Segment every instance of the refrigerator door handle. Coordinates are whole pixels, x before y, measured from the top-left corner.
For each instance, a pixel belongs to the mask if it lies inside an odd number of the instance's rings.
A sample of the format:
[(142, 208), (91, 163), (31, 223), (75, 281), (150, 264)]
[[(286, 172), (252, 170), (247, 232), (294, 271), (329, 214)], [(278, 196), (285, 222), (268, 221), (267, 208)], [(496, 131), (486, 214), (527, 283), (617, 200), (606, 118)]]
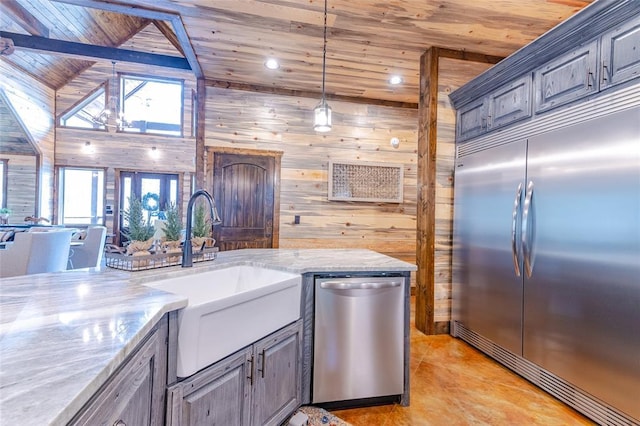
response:
[(527, 188), (527, 192), (525, 197), (523, 214), (522, 219), (522, 249), (524, 260), (524, 267), (526, 275), (529, 279), (532, 275), (533, 266), (532, 257), (532, 246), (533, 241), (530, 241), (528, 233), (533, 230), (533, 224), (531, 223), (533, 219), (533, 212), (532, 207), (534, 187), (533, 181), (529, 181)]
[(518, 216), (520, 212), (521, 206), (520, 202), (522, 194), (522, 186), (523, 188), (522, 181), (518, 186), (514, 200), (514, 204), (512, 214), (511, 242), (512, 246), (512, 253), (514, 268), (515, 273), (517, 277), (521, 277), (521, 273), (519, 259), (517, 243), (517, 222)]

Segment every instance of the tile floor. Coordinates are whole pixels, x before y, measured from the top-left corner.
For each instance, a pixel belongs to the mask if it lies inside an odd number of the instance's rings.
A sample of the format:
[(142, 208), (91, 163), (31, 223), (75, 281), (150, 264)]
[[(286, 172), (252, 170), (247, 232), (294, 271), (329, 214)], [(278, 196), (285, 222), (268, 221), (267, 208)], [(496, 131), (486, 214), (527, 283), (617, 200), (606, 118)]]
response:
[(415, 329), (412, 316), (411, 345), (411, 362), (410, 407), (392, 405), (331, 411), (354, 426), (491, 425), (533, 425), (555, 426), (574, 425), (594, 425), (588, 419), (462, 341), (446, 335), (426, 336)]

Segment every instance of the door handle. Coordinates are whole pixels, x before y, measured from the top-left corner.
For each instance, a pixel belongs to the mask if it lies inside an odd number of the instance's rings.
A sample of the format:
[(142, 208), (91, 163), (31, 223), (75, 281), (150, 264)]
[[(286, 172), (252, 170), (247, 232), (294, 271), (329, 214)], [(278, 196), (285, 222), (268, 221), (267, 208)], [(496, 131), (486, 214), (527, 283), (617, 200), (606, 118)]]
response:
[(518, 186), (514, 200), (512, 215), (511, 239), (512, 251), (512, 255), (514, 266), (514, 270), (517, 277), (521, 277), (521, 272), (520, 268), (517, 243), (517, 222), (518, 216), (520, 212), (521, 206), (520, 199), (521, 201), (523, 183), (522, 185), (522, 181)]
[[(532, 275), (533, 266), (532, 255), (532, 247), (533, 241), (530, 241), (529, 232), (533, 233), (533, 213), (532, 206), (534, 189), (534, 185), (533, 181), (530, 181), (527, 186), (527, 192), (525, 197), (523, 214), (522, 219), (522, 249), (524, 260), (524, 267), (526, 275), (529, 279)], [(533, 240), (533, 235), (531, 235), (531, 240)]]
[(403, 284), (402, 280), (394, 281), (370, 282), (359, 282), (337, 281), (327, 281), (320, 283), (320, 288), (326, 289), (337, 290), (371, 289), (379, 289), (397, 287)]

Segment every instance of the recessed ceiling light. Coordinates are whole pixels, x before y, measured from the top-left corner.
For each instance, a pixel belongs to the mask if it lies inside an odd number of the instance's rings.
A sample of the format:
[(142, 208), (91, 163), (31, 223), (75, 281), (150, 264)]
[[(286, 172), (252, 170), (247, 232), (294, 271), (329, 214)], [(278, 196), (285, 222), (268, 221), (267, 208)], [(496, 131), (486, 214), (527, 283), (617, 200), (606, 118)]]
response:
[(401, 83), (402, 83), (402, 79), (400, 76), (396, 75), (389, 77), (389, 83), (393, 85), (397, 85)]
[(277, 60), (272, 58), (270, 58), (264, 63), (265, 67), (269, 69), (274, 70), (279, 68), (279, 64)]

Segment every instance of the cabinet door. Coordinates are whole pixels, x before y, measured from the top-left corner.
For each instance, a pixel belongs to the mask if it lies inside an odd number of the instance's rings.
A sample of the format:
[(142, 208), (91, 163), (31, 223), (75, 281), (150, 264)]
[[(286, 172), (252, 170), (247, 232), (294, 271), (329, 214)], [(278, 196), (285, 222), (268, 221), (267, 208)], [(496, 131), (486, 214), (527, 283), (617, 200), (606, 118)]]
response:
[[(104, 386), (91, 401), (70, 424), (75, 425), (123, 425), (133, 425), (137, 426), (148, 425), (155, 425), (164, 423), (164, 392), (166, 380), (166, 355), (163, 333), (156, 329), (141, 347)], [(159, 393), (161, 398), (154, 398)]]
[(536, 100), (536, 112), (542, 112), (573, 101), (596, 91), (598, 79), (597, 54), (597, 40), (596, 40), (556, 59), (534, 73)]
[(249, 425), (249, 419), (252, 366), (252, 351), (250, 347), (228, 357), (223, 360), (168, 389), (167, 425), (211, 425), (242, 426)]
[(488, 110), (486, 99), (482, 99), (465, 106), (458, 111), (457, 124), (458, 140), (466, 140), (484, 133), (487, 129), (488, 124), (487, 122)]
[(491, 96), (489, 105), (490, 115), (488, 125), (492, 129), (502, 127), (517, 121), (531, 116), (531, 84), (532, 76), (529, 74), (512, 83), (499, 89)]
[(605, 34), (602, 38), (602, 60), (603, 66), (601, 80), (601, 88), (603, 89), (629, 80), (636, 77), (640, 76), (640, 18), (636, 18), (620, 27)]
[(302, 338), (302, 321), (298, 321), (255, 344), (254, 356), (257, 358), (252, 408), (252, 425), (258, 426), (265, 425), (278, 425), (298, 407), (301, 403)]

